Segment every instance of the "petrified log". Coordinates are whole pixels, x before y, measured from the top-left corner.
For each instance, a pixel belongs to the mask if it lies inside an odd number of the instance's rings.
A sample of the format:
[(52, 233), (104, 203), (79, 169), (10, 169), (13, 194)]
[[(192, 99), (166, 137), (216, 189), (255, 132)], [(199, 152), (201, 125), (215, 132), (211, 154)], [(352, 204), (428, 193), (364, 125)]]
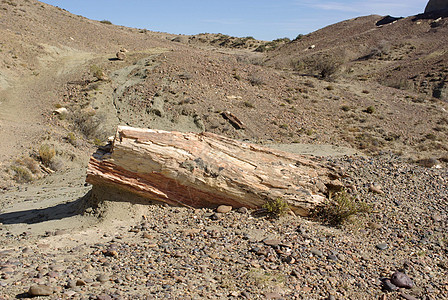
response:
[[(95, 197), (106, 198), (111, 195), (133, 195), (144, 201), (164, 202), (173, 205), (183, 205), (197, 208), (204, 207), (215, 207), (222, 204), (238, 207), (259, 208), (268, 201), (282, 197), (296, 214), (306, 216), (310, 210), (327, 201), (324, 195), (326, 186), (340, 185), (332, 169), (310, 158), (238, 141), (210, 133), (184, 133), (119, 126), (113, 144), (107, 149), (94, 154), (89, 163), (86, 181), (93, 185), (93, 194), (97, 191)], [(113, 198), (120, 201), (128, 201), (125, 196), (121, 199)], [(106, 191), (108, 196), (101, 195)]]

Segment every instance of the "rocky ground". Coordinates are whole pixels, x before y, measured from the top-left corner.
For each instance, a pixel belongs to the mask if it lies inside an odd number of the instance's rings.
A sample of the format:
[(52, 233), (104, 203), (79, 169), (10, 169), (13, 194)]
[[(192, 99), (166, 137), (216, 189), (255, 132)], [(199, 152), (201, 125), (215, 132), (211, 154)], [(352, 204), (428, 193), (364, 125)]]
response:
[[(78, 216), (83, 218), (98, 217), (101, 221), (82, 230), (66, 229), (44, 232), (44, 228), (24, 232), (14, 231), (14, 222), (2, 225), (0, 233), (1, 244), (0, 257), (1, 286), (0, 299), (49, 294), (51, 299), (67, 298), (82, 299), (220, 299), (236, 298), (259, 299), (400, 299), (443, 299), (448, 297), (447, 265), (448, 247), (447, 224), (448, 178), (446, 169), (419, 167), (402, 162), (397, 157), (369, 158), (348, 156), (341, 158), (322, 158), (342, 167), (348, 176), (344, 180), (353, 195), (372, 206), (371, 212), (357, 216), (340, 227), (332, 227), (318, 221), (286, 215), (278, 219), (254, 216), (253, 212), (242, 209), (221, 213), (207, 209), (195, 209), (158, 206), (142, 206), (123, 203), (104, 203), (97, 212), (88, 208)], [(405, 273), (413, 283), (411, 290), (382, 283), (396, 272)]]
[[(254, 52), (260, 41), (244, 38), (244, 45), (236, 47), (242, 40), (220, 35), (177, 36), (93, 21), (33, 0), (17, 0), (0, 2), (0, 265), (0, 300), (46, 295), (51, 299), (225, 299), (232, 298), (267, 299), (448, 299), (448, 172), (448, 105), (446, 101), (447, 21), (412, 17), (379, 27), (374, 24), (383, 17), (367, 16), (342, 22), (297, 39), (272, 51)], [(221, 213), (211, 210), (105, 202), (96, 210), (88, 206), (90, 186), (85, 185), (86, 163), (96, 144), (104, 142), (118, 124), (170, 130), (208, 131), (234, 138), (262, 144), (275, 144), (284, 150), (317, 155), (343, 168), (348, 175), (343, 180), (356, 202), (367, 202), (368, 212), (351, 217), (341, 226), (329, 226), (324, 220), (299, 218), (287, 215), (275, 220), (244, 209)], [(320, 63), (330, 57), (337, 57), (337, 72), (326, 78), (302, 62)], [(222, 116), (228, 110), (244, 124), (243, 129), (234, 126)], [(125, 47), (128, 51), (124, 61), (116, 59), (116, 52)], [(58, 108), (66, 108), (65, 114), (54, 113)], [(375, 157), (361, 156), (360, 151)]]

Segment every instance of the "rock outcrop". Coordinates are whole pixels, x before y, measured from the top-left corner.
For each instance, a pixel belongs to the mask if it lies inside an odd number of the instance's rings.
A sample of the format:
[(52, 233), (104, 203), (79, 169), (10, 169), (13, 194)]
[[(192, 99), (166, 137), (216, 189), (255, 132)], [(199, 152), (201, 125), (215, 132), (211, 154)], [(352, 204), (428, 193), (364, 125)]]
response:
[(434, 12), (448, 10), (448, 0), (430, 0), (427, 5), (425, 11), (425, 13), (432, 13)]

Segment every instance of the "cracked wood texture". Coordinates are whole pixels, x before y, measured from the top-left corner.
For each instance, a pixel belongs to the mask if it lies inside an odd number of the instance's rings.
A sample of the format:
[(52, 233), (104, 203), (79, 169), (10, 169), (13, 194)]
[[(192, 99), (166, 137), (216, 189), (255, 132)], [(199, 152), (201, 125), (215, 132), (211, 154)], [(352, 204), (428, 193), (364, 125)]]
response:
[[(274, 200), (280, 197), (288, 203), (294, 213), (305, 217), (314, 208), (327, 202), (324, 193), (327, 186), (340, 185), (336, 171), (311, 158), (271, 149), (248, 143), (241, 142), (211, 133), (184, 133), (119, 126), (112, 147), (95, 152), (89, 163), (86, 181), (92, 184), (97, 197), (106, 200), (111, 195), (120, 195), (123, 191), (149, 203), (153, 201), (198, 208), (205, 207), (214, 207), (223, 204), (239, 207), (258, 208), (270, 200)], [(113, 198), (119, 201), (129, 201), (125, 196)]]

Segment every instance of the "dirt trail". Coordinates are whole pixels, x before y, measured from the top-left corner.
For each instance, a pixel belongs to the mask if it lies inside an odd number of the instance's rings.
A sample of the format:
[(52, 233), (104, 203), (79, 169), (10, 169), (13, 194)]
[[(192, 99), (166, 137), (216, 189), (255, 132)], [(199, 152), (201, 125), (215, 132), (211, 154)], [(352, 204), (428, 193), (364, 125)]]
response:
[(45, 116), (52, 107), (48, 106), (57, 101), (57, 96), (54, 92), (58, 90), (58, 86), (66, 82), (66, 78), (77, 71), (83, 65), (93, 58), (93, 54), (73, 50), (71, 51), (66, 50), (58, 55), (53, 52), (47, 56), (40, 59), (43, 66), (32, 74), (22, 78), (15, 79), (13, 85), (9, 88), (0, 92), (0, 99), (2, 99), (0, 114), (0, 139), (3, 141), (0, 144), (0, 162), (7, 163), (25, 154), (31, 150), (47, 132), (51, 131), (45, 121)]

